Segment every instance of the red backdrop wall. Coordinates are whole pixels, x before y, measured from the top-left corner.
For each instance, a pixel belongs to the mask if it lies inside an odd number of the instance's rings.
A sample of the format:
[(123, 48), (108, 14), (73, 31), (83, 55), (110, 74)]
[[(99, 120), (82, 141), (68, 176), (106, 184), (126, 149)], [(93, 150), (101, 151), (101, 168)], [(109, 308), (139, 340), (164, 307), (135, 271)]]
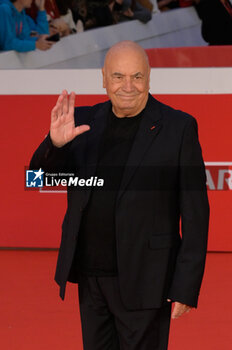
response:
[[(66, 195), (62, 193), (41, 193), (37, 191), (25, 190), (25, 174), (24, 167), (28, 165), (33, 152), (48, 132), (49, 128), (50, 111), (58, 97), (53, 95), (25, 96), (21, 95), (13, 96), (0, 96), (1, 114), (1, 196), (2, 200), (0, 205), (1, 217), (0, 246), (5, 247), (58, 247), (60, 239), (61, 225), (66, 206)], [(195, 116), (198, 122), (200, 141), (203, 149), (204, 161), (209, 162), (216, 162), (231, 161), (232, 138), (231, 133), (232, 126), (231, 105), (231, 95), (155, 95), (159, 100), (176, 108), (181, 109)], [(231, 219), (232, 207), (232, 192), (227, 185), (227, 190), (209, 190), (209, 196), (211, 208), (211, 213), (209, 243), (209, 250), (227, 251), (232, 250)], [(99, 95), (81, 95), (78, 99), (78, 105), (87, 105), (106, 100), (107, 96)]]

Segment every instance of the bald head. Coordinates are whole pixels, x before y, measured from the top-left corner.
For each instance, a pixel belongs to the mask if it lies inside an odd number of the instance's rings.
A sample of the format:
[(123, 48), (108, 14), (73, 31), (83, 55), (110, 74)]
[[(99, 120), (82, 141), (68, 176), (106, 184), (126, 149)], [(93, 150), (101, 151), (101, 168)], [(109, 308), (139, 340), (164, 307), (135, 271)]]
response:
[(132, 41), (121, 41), (112, 46), (108, 51), (105, 57), (104, 65), (105, 69), (110, 61), (116, 56), (128, 55), (136, 55), (133, 57), (135, 57), (143, 62), (147, 67), (149, 70), (149, 62), (148, 57), (145, 51), (141, 46), (136, 43)]
[(112, 46), (107, 53), (102, 71), (103, 75), (103, 87), (105, 87), (108, 95), (112, 103), (113, 112), (119, 117), (128, 117), (137, 115), (145, 107), (148, 97), (150, 77), (150, 69), (147, 55), (143, 48), (137, 44), (131, 41), (122, 41)]

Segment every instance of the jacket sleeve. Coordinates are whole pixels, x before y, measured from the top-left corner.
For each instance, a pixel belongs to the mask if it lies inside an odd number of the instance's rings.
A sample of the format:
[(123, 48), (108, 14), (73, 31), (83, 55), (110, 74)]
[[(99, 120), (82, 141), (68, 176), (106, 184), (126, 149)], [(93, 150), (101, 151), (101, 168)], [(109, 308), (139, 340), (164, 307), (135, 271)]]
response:
[(178, 253), (171, 287), (168, 296), (171, 300), (180, 302), (190, 306), (197, 307), (199, 293), (204, 271), (207, 248), (207, 243), (209, 216), (209, 208), (206, 185), (206, 177), (204, 163), (203, 161), (201, 147), (198, 140), (198, 134), (197, 123), (195, 119), (191, 117), (188, 121), (184, 131), (180, 154), (179, 193), (181, 220), (182, 242)]
[(25, 52), (35, 50), (35, 42), (36, 38), (26, 40), (18, 39), (16, 36), (15, 30), (15, 26), (12, 26), (12, 21), (11, 14), (6, 10), (5, 10), (4, 6), (1, 6), (0, 11), (0, 25), (2, 33), (1, 34), (1, 49), (6, 51), (10, 50), (14, 50), (20, 52)]
[(53, 146), (49, 133), (45, 139), (40, 145), (35, 152), (32, 157), (29, 168), (33, 170), (42, 168), (44, 171), (55, 172), (64, 171), (62, 170), (68, 171), (69, 156), (70, 158), (69, 153), (71, 142), (60, 148)]
[(37, 16), (36, 21), (32, 21), (34, 20), (29, 16), (27, 14), (27, 21), (31, 30), (38, 32), (40, 34), (49, 34), (49, 26), (47, 18), (46, 11), (38, 11), (38, 12)]

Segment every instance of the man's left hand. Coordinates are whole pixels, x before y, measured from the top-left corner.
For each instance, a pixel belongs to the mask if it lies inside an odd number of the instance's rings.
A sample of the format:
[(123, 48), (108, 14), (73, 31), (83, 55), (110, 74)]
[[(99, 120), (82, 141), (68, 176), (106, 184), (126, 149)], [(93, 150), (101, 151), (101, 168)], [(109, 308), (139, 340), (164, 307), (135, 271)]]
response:
[[(180, 317), (182, 314), (187, 313), (192, 309), (192, 307), (185, 304), (183, 304), (179, 302), (174, 302), (174, 306), (171, 317), (173, 318), (171, 319), (176, 319)], [(166, 300), (169, 302), (171, 302), (171, 300), (169, 299)]]

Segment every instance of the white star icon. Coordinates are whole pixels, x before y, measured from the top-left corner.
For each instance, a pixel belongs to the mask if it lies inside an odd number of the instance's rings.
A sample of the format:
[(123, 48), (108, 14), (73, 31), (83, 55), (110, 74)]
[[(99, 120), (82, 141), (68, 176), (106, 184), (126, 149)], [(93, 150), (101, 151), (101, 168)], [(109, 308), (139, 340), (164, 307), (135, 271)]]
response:
[(41, 181), (41, 175), (44, 174), (44, 173), (41, 168), (37, 171), (34, 171), (35, 175), (36, 174), (33, 180), (34, 182), (38, 177)]

